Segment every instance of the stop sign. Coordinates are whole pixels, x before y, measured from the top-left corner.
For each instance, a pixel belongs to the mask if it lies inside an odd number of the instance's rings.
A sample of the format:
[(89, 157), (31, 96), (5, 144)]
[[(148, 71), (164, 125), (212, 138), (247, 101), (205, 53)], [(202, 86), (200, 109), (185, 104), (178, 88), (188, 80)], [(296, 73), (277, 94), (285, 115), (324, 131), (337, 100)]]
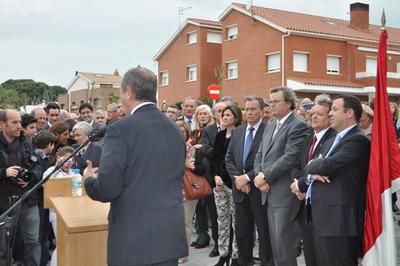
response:
[(213, 100), (217, 100), (219, 99), (220, 91), (219, 86), (216, 84), (212, 84), (208, 87), (207, 92), (208, 90), (208, 96)]

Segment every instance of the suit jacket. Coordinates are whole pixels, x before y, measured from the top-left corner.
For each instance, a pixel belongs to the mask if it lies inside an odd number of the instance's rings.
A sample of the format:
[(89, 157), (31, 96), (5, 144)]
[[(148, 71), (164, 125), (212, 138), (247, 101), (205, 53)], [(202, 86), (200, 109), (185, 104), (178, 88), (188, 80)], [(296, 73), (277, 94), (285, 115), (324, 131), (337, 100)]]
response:
[(93, 119), (92, 128), (93, 128), (92, 135), (94, 135), (97, 137), (93, 138), (94, 143), (95, 142), (99, 142), (104, 137), (106, 128), (105, 125), (103, 125), (99, 123)]
[(213, 124), (205, 127), (203, 130), (200, 142), (202, 145), (202, 150), (201, 148), (204, 157), (206, 158), (205, 163), (206, 171), (205, 176), (209, 183), (213, 185), (214, 179), (215, 178), (211, 175), (210, 170), (211, 166), (211, 162), (213, 158), (213, 149), (215, 141), (216, 136), (218, 132), (218, 129), (216, 123)]
[[(305, 192), (307, 191), (308, 187), (307, 175), (304, 173), (304, 169), (307, 165), (309, 161), (309, 151), (311, 147), (314, 134), (314, 131), (311, 127), (309, 136), (306, 139), (304, 143), (303, 150), (301, 157), (301, 168), (300, 173), (297, 179), (298, 179), (298, 185), (300, 192), (306, 193)], [(322, 137), (315, 148), (311, 157), (313, 159), (317, 158), (321, 155), (322, 148), (325, 143), (332, 138), (335, 138), (336, 134), (335, 130), (331, 128), (329, 128)]]
[[(231, 138), (227, 139), (226, 137), (227, 129), (220, 131), (217, 135), (215, 139), (214, 148), (214, 152), (213, 159), (211, 163), (211, 167), (210, 172), (212, 177), (216, 175), (220, 176), (226, 186), (230, 188), (232, 187), (232, 182), (230, 177), (226, 169), (225, 161), (225, 157)], [(212, 182), (213, 186), (215, 186), (215, 182)]]
[(212, 160), (213, 154), (213, 148), (216, 136), (218, 133), (218, 128), (216, 123), (213, 124), (208, 126), (207, 126), (203, 129), (203, 133), (201, 138), (202, 150), (204, 155), (210, 160)]
[(89, 160), (92, 162), (93, 167), (99, 167), (102, 151), (102, 146), (96, 143), (92, 142), (91, 142), (84, 153), (82, 155), (78, 155), (76, 158), (76, 162), (81, 174), (83, 174), (83, 170), (87, 167), (87, 165), (86, 161)]
[(261, 193), (259, 189), (255, 188), (254, 183), (254, 178), (256, 174), (254, 171), (254, 159), (259, 147), (264, 131), (265, 127), (265, 123), (261, 122), (261, 123), (255, 135), (247, 157), (245, 165), (243, 165), (242, 158), (246, 132), (247, 124), (241, 126), (236, 128), (232, 132), (231, 139), (225, 159), (226, 168), (232, 180), (232, 188), (233, 200), (235, 203), (239, 203), (243, 201), (246, 195), (246, 194), (241, 191), (237, 190), (234, 184), (235, 180), (234, 176), (239, 176), (245, 174), (247, 174), (250, 179), (250, 185), (251, 189), (249, 195), (249, 199), (256, 202), (260, 202), (261, 198)]
[(255, 173), (263, 172), (271, 190), (267, 193), (262, 193), (262, 204), (266, 203), (266, 198), (268, 198), (268, 206), (274, 207), (299, 207), (300, 202), (295, 195), (291, 192), (289, 187), (294, 177), (294, 171), (300, 166), (300, 159), (303, 143), (309, 132), (307, 125), (292, 112), (292, 113), (285, 121), (274, 137), (273, 134), (277, 123), (269, 123), (266, 127), (257, 153), (255, 157), (254, 168)]
[(93, 199), (103, 202), (111, 202), (108, 219), (109, 223), (108, 246), (108, 265), (141, 265), (154, 264), (188, 255), (184, 221), (184, 215), (182, 189), (182, 178), (184, 170), (186, 146), (182, 135), (178, 127), (159, 111), (154, 104), (141, 106), (135, 113), (113, 123), (107, 127), (104, 142), (104, 149), (102, 155), (97, 179), (89, 177), (84, 181), (87, 194)]
[[(330, 177), (330, 183), (324, 183), (317, 181), (313, 182), (312, 189), (311, 205), (312, 209), (312, 220), (316, 235), (321, 236), (360, 236), (363, 224), (365, 189), (368, 171), (370, 148), (370, 141), (360, 129), (356, 126), (348, 132), (336, 146), (327, 158), (314, 159), (304, 170), (308, 174), (317, 174)], [(331, 138), (323, 148), (322, 154), (325, 156), (328, 152), (335, 138)]]

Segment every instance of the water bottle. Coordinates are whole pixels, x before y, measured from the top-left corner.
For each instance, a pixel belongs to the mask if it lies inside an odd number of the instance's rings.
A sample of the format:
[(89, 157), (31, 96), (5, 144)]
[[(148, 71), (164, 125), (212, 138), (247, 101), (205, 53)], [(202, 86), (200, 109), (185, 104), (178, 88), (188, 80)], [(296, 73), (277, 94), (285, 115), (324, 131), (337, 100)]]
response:
[(72, 182), (72, 196), (82, 196), (82, 177), (80, 174), (80, 173), (79, 169), (73, 169)]

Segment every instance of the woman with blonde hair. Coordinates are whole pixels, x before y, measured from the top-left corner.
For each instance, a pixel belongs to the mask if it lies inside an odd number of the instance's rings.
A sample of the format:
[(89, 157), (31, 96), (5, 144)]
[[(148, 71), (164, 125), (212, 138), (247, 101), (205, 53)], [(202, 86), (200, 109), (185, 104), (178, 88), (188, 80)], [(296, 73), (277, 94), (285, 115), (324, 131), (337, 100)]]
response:
[(199, 105), (196, 109), (193, 117), (195, 126), (195, 128), (192, 133), (191, 140), (192, 138), (192, 145), (195, 145), (199, 143), (201, 138), (203, 128), (214, 123), (214, 120), (211, 108), (208, 105), (204, 104), (203, 105)]

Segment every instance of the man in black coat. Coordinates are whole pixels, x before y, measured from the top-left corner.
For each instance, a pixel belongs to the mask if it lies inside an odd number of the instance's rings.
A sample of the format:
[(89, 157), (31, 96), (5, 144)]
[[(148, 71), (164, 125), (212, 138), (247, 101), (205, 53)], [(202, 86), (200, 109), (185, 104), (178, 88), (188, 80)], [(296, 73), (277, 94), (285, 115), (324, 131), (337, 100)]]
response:
[(354, 96), (342, 96), (334, 101), (332, 109), (330, 113), (331, 127), (338, 132), (335, 138), (331, 138), (322, 149), (322, 158), (313, 159), (305, 169), (309, 184), (306, 196), (308, 219), (308, 223), (314, 239), (314, 254), (318, 266), (358, 265), (357, 258), (360, 249), (364, 212), (366, 178), (367, 180), (370, 149), (370, 142), (357, 125), (361, 116), (362, 108), (360, 100)]
[(301, 157), (300, 165), (301, 169), (297, 177), (291, 185), (290, 187), (293, 193), (297, 195), (302, 202), (299, 214), (299, 220), (302, 231), (304, 255), (307, 266), (317, 266), (313, 249), (313, 241), (311, 233), (306, 225), (306, 211), (304, 201), (305, 196), (308, 186), (306, 182), (306, 176), (303, 177), (304, 173), (304, 169), (307, 165), (309, 161), (318, 157), (324, 144), (327, 141), (336, 136), (336, 131), (330, 128), (329, 114), (332, 105), (332, 101), (328, 95), (323, 94), (315, 97), (315, 105), (312, 110), (311, 130), (310, 134), (305, 140)]
[(235, 206), (235, 228), (237, 247), (238, 245), (239, 264), (244, 266), (253, 265), (254, 227), (254, 221), (257, 226), (259, 241), (259, 256), (261, 265), (273, 265), (273, 261), (271, 245), (269, 235), (267, 211), (267, 205), (261, 205), (261, 192), (254, 187), (253, 180), (256, 175), (253, 168), (255, 155), (257, 153), (264, 131), (265, 125), (262, 121), (263, 105), (263, 99), (259, 97), (250, 96), (245, 98), (245, 108), (247, 124), (238, 127), (233, 130), (231, 139), (225, 159), (226, 168), (232, 180), (232, 189), (233, 199)]
[[(206, 165), (207, 170), (205, 176), (210, 185), (213, 186), (214, 181), (214, 177), (210, 175), (210, 166), (213, 159), (213, 150), (215, 139), (217, 134), (221, 129), (220, 123), (221, 115), (223, 110), (226, 106), (226, 104), (222, 102), (217, 102), (219, 103), (214, 104), (213, 108), (215, 123), (204, 128), (202, 134), (200, 142), (202, 146), (202, 151), (203, 155), (206, 159), (204, 161)], [(217, 216), (215, 200), (213, 195), (205, 199), (205, 203), (208, 209), (210, 215), (211, 221), (212, 237), (214, 241), (215, 245), (211, 252), (209, 254), (210, 257), (214, 257), (219, 255), (218, 246), (218, 231)], [(199, 231), (204, 231), (208, 226), (208, 222), (207, 215), (204, 206), (199, 206), (196, 210), (196, 216), (199, 227), (205, 227)]]
[[(8, 109), (1, 114), (0, 125), (1, 130), (0, 135), (0, 215), (5, 209), (10, 207), (41, 179), (41, 168), (37, 163), (37, 159), (33, 152), (31, 143), (24, 138), (21, 134), (21, 116), (17, 111)], [(22, 203), (20, 208), (11, 213), (16, 224), (15, 225), (16, 235), (20, 234), (23, 241), (23, 246), (14, 246), (16, 253), (15, 254), (23, 252), (24, 265), (39, 265), (40, 260), (41, 248), (39, 242), (39, 226), (40, 222), (38, 204), (38, 195), (36, 191)], [(22, 176), (23, 170), (28, 170), (27, 174)]]
[(140, 67), (128, 71), (124, 76), (121, 83), (121, 101), (127, 117), (113, 123), (107, 127), (104, 142), (104, 147), (101, 159), (97, 179), (90, 166), (84, 171), (86, 192), (92, 199), (104, 202), (111, 202), (109, 215), (108, 254), (108, 265), (144, 265), (177, 266), (178, 258), (187, 256), (188, 252), (184, 222), (184, 215), (182, 189), (182, 178), (184, 170), (186, 145), (179, 128), (157, 109), (156, 104), (157, 78), (151, 71)]

